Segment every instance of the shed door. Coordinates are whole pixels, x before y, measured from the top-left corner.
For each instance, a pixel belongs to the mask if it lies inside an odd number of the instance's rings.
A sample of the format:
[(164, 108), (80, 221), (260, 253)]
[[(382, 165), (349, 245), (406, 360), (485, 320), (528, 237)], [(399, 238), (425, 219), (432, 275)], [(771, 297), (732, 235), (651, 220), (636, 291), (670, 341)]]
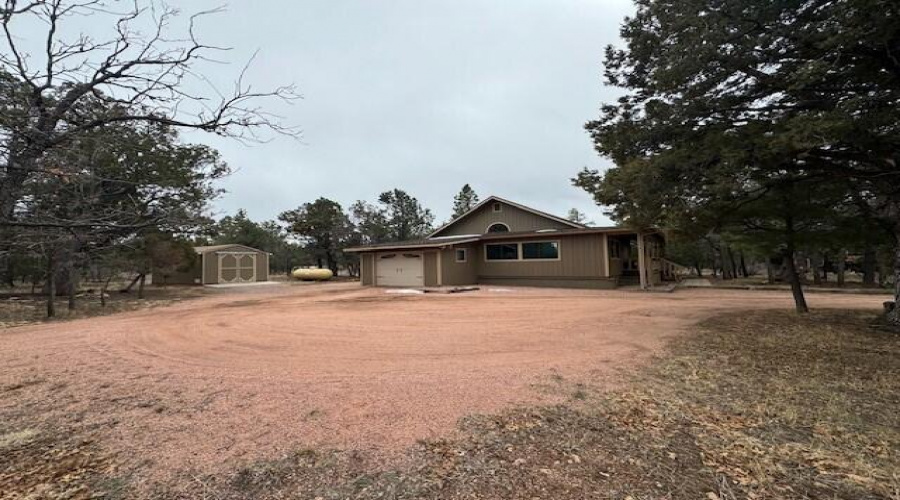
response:
[(219, 267), (219, 283), (232, 283), (251, 282), (256, 281), (256, 253), (223, 253), (218, 255)]
[(411, 287), (419, 287), (424, 286), (424, 256), (420, 253), (391, 253), (377, 255), (376, 264), (377, 285), (382, 286)]

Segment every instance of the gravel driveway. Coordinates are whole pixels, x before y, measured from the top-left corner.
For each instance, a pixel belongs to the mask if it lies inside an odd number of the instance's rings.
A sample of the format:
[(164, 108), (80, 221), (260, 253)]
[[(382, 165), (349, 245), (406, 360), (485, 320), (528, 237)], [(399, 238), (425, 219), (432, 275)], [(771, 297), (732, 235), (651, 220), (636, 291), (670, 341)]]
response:
[[(710, 290), (688, 290), (670, 294), (644, 294), (640, 292), (486, 288), (465, 294), (392, 295), (380, 289), (363, 289), (355, 284), (265, 287), (244, 291), (233, 290), (169, 307), (105, 317), (0, 330), (0, 420), (5, 428), (73, 429), (98, 435), (104, 448), (151, 477), (188, 469), (208, 471), (305, 447), (332, 447), (361, 450), (370, 456), (389, 457), (420, 439), (451, 433), (458, 418), (471, 413), (493, 411), (510, 404), (556, 402), (574, 382), (612, 383), (619, 372), (646, 360), (670, 338), (685, 332), (690, 324), (726, 308), (790, 308), (791, 300), (787, 293)], [(879, 297), (811, 293), (812, 307), (880, 307)]]

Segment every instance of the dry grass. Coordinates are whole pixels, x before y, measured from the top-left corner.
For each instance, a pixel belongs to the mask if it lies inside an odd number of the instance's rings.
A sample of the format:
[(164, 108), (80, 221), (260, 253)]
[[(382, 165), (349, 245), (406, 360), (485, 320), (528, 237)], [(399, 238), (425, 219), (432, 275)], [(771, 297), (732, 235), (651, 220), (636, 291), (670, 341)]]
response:
[[(47, 430), (23, 429), (16, 431), (6, 431), (0, 427), (0, 499), (59, 500), (84, 500), (97, 498), (99, 478), (115, 474), (108, 459), (100, 454), (95, 443), (90, 440), (76, 437), (70, 433), (59, 430)], [(112, 488), (105, 488), (101, 493), (105, 496), (112, 492)]]
[[(59, 296), (56, 303), (57, 316), (54, 320), (74, 319), (99, 316), (163, 305), (200, 296), (204, 293), (202, 287), (180, 286), (169, 286), (167, 287), (148, 287), (145, 291), (145, 299), (138, 299), (136, 291), (126, 294), (111, 289), (108, 295), (106, 307), (101, 306), (98, 290), (87, 290), (77, 294), (76, 309), (71, 311), (67, 309), (67, 296)], [(16, 294), (6, 290), (0, 297), (0, 329), (26, 325), (47, 321), (46, 312), (46, 297), (27, 293)]]
[[(392, 470), (376, 470), (355, 452), (301, 451), (275, 461), (258, 462), (228, 474), (205, 476), (187, 470), (175, 481), (150, 492), (127, 492), (124, 497), (147, 496), (157, 499), (371, 499), (456, 498), (561, 499), (606, 498), (629, 499), (730, 499), (759, 498), (900, 499), (900, 337), (870, 328), (871, 312), (819, 312), (803, 317), (784, 312), (731, 313), (698, 326), (698, 335), (678, 341), (666, 356), (635, 374), (625, 388), (608, 393), (557, 376), (550, 384), (569, 396), (567, 404), (549, 407), (516, 408), (497, 415), (469, 417), (461, 421), (459, 438), (422, 443), (410, 450), (406, 466)], [(44, 431), (1, 429), (9, 436), (4, 454), (27, 465), (7, 465), (4, 486), (9, 486), (9, 474), (42, 463), (19, 449), (38, 451), (53, 448)], [(88, 459), (79, 483), (98, 498), (121, 493), (122, 483), (102, 479), (109, 475)]]

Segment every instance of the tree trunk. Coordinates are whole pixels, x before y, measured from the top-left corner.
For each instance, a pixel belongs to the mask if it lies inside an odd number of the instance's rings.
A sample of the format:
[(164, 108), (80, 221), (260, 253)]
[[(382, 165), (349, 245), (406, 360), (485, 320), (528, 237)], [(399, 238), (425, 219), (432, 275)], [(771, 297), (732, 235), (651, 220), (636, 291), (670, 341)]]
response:
[(144, 292), (146, 275), (145, 273), (141, 273), (139, 277), (139, 281), (138, 294), (137, 298), (139, 299), (143, 299), (144, 297)]
[(106, 280), (101, 288), (100, 293), (100, 297), (101, 307), (106, 307), (106, 298), (107, 292), (110, 282), (113, 279), (111, 274)]
[(796, 265), (794, 260), (795, 256), (793, 245), (789, 245), (784, 254), (786, 261), (786, 270), (791, 287), (792, 292), (795, 303), (795, 308), (798, 313), (808, 313), (809, 309), (805, 299), (801, 281), (796, 269)]
[(869, 245), (867, 245), (864, 252), (862, 265), (863, 277), (863, 284), (869, 286), (874, 286), (876, 279), (875, 275), (877, 261), (877, 257), (875, 249)]
[(120, 291), (123, 293), (129, 293), (135, 284), (137, 284), (140, 279), (141, 279), (142, 273), (138, 273), (129, 284), (129, 285)]
[(51, 253), (48, 257), (47, 262), (47, 278), (48, 288), (46, 308), (47, 310), (47, 317), (50, 318), (55, 317), (56, 313), (55, 305), (56, 291), (56, 282), (55, 278), (56, 270), (56, 264), (54, 256)]
[(697, 273), (697, 276), (701, 278), (703, 277), (701, 264), (698, 261), (694, 263), (694, 266)]
[(326, 254), (326, 260), (328, 267), (332, 272), (335, 277), (338, 273), (338, 267), (336, 259), (330, 250)]
[(813, 283), (816, 285), (822, 285), (822, 278), (821, 271), (823, 266), (819, 265), (824, 261), (817, 252), (810, 260), (811, 265), (810, 265), (813, 277)]
[(13, 259), (11, 255), (7, 255), (5, 259), (5, 272), (3, 278), (9, 288), (14, 288), (15, 284), (14, 279), (14, 263)]
[(67, 281), (66, 285), (68, 302), (67, 306), (69, 311), (74, 311), (76, 308), (77, 274), (75, 263), (75, 258), (73, 253), (69, 258), (66, 264), (67, 268)]
[(775, 274), (773, 265), (771, 257), (766, 257), (766, 261), (767, 283), (771, 285), (775, 283)]
[(900, 224), (894, 230), (895, 241), (894, 256), (894, 267), (893, 271), (894, 277), (894, 306), (891, 312), (887, 314), (887, 321), (891, 324), (897, 327), (900, 327)]
[(747, 278), (751, 277), (746, 263), (745, 256), (743, 251), (740, 251), (740, 264), (741, 270), (743, 277)]
[(838, 287), (843, 287), (845, 283), (846, 261), (846, 250), (841, 250), (838, 254), (838, 258), (836, 274), (837, 274), (837, 283)]
[(727, 246), (726, 249), (731, 268), (731, 274), (732, 278), (736, 279), (739, 277), (737, 264), (735, 260), (733, 251), (731, 250), (730, 246)]
[(796, 250), (795, 247), (795, 233), (793, 216), (789, 212), (785, 217), (785, 234), (786, 246), (784, 252), (785, 265), (787, 274), (789, 279), (797, 313), (808, 313), (809, 309), (805, 299), (801, 281), (797, 271), (795, 259)]

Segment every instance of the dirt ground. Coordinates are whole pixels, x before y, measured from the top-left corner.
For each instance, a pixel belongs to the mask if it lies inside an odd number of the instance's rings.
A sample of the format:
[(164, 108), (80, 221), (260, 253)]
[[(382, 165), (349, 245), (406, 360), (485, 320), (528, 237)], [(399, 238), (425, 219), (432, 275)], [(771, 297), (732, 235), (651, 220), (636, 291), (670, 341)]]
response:
[[(688, 326), (726, 310), (790, 308), (790, 297), (786, 293), (688, 289), (671, 294), (647, 294), (638, 292), (487, 288), (464, 294), (395, 295), (349, 283), (298, 287), (277, 286), (221, 291), (207, 297), (167, 307), (97, 318), (0, 330), (0, 433), (47, 433), (60, 429), (102, 436), (101, 453), (116, 455), (131, 483), (151, 482), (185, 470), (207, 473), (304, 448), (340, 448), (388, 459), (419, 440), (448, 434), (461, 416), (500, 410), (514, 405), (553, 402), (562, 396), (551, 388), (556, 380), (615, 383), (617, 374), (651, 358), (668, 340), (685, 332)], [(824, 294), (807, 297), (812, 307), (881, 308), (878, 297)]]

